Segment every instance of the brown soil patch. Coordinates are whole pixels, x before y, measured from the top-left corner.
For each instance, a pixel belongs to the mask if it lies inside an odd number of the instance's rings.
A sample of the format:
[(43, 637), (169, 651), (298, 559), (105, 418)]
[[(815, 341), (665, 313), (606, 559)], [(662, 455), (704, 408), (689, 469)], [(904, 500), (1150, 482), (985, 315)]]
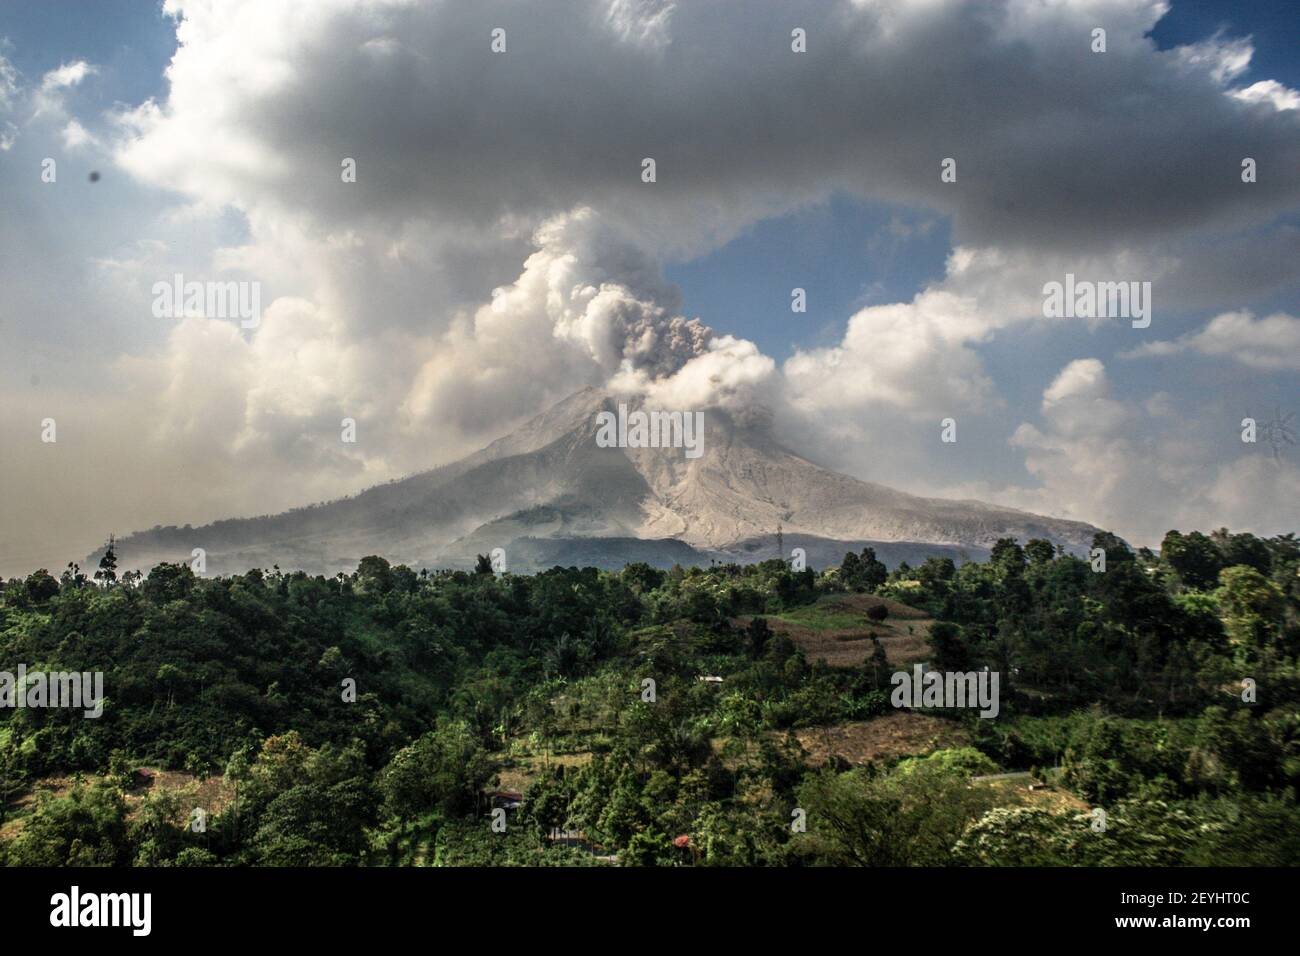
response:
[[(146, 775), (138, 775), (136, 784), (124, 793), (129, 819), (138, 815), (148, 793), (156, 791), (183, 791), (187, 798), (183, 817), (177, 823), (188, 824), (190, 810), (199, 807), (206, 809), (210, 816), (220, 813), (232, 802), (234, 791), (221, 776), (210, 777), (204, 781), (189, 773), (148, 768), (140, 768)], [(74, 786), (74, 778), (69, 775), (40, 779), (31, 791), (24, 793), (9, 804), (8, 811), (11, 816), (0, 829), (0, 839), (10, 839), (20, 832), (28, 815), (35, 807), (38, 795), (45, 792), (55, 797), (65, 797)], [(85, 786), (92, 787), (107, 778), (87, 773), (82, 779)]]
[(872, 720), (796, 730), (795, 735), (808, 754), (808, 762), (814, 766), (823, 764), (832, 756), (839, 756), (854, 766), (901, 756), (922, 755), (941, 749), (965, 746), (969, 744), (968, 735), (954, 722), (914, 712), (899, 711)]
[[(503, 790), (523, 793), (532, 782), (540, 775), (547, 765), (547, 760), (544, 756), (513, 757), (513, 766), (501, 767), (498, 772), (499, 788)], [(593, 755), (589, 752), (551, 755), (548, 762), (552, 765), (561, 765), (567, 768), (585, 765), (591, 761)]]
[[(1088, 804), (1065, 789), (1055, 786), (1045, 788), (1030, 778), (985, 781), (980, 784), (996, 791), (998, 799), (997, 806), (1014, 807), (1019, 806), (1040, 808), (1056, 814), (1088, 812), (1090, 808)], [(1036, 789), (1030, 789), (1031, 784), (1038, 784)]]

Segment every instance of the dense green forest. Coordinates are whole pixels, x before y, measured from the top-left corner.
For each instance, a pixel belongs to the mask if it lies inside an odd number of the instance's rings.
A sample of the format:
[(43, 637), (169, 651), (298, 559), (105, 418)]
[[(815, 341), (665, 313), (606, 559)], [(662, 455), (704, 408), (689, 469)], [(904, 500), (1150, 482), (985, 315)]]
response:
[[(561, 567), (534, 575), (494, 574), (486, 557), (476, 573), (415, 571), (372, 556), (334, 579), (263, 569), (228, 578), (201, 578), (181, 564), (118, 577), (111, 552), (93, 577), (75, 567), (0, 582), (0, 671), (103, 672), (105, 704), (97, 720), (71, 708), (0, 708), (0, 861), (10, 865), (1261, 865), (1300, 861), (1300, 546), (1292, 534), (1269, 539), (1222, 532), (1166, 535), (1159, 554), (1099, 534), (1105, 570), (1039, 540), (998, 542), (988, 562), (957, 565), (945, 558), (887, 570), (868, 548), (832, 569), (795, 571), (784, 561), (659, 571), (641, 563), (616, 572)], [(1001, 676), (999, 716), (983, 720), (971, 709), (896, 711), (889, 677), (917, 660), (943, 671), (995, 671)], [(864, 648), (859, 659), (831, 664), (804, 646), (810, 633)], [(886, 730), (904, 737), (865, 760), (837, 741), (878, 741)]]

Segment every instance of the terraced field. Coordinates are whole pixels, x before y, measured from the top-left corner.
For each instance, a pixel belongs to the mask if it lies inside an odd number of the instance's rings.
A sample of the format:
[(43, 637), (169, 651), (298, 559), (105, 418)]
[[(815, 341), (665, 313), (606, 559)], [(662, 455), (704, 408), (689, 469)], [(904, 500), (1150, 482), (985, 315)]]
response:
[[(883, 647), (890, 666), (904, 667), (927, 658), (929, 651), (927, 642), (932, 619), (923, 612), (892, 600), (866, 594), (831, 594), (816, 602), (767, 619), (773, 631), (787, 636), (801, 648), (809, 661), (824, 660), (832, 667), (857, 667), (872, 653), (871, 635), (875, 634)], [(883, 622), (874, 622), (867, 618), (868, 608), (884, 604), (889, 613)], [(743, 617), (739, 623), (748, 623), (750, 617)]]

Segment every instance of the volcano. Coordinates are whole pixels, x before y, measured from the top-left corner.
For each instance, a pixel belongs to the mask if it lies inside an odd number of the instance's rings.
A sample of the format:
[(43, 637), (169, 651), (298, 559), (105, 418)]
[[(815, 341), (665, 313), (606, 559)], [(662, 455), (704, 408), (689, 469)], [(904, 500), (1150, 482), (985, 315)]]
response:
[(1085, 553), (1097, 528), (971, 500), (924, 498), (834, 472), (798, 455), (776, 440), (765, 417), (712, 410), (704, 414), (704, 438), (694, 458), (678, 447), (631, 442), (620, 448), (598, 440), (601, 420), (625, 412), (617, 398), (590, 387), (567, 398), (513, 432), (460, 461), (340, 499), (265, 517), (223, 520), (198, 528), (159, 528), (118, 539), (120, 566), (145, 570), (162, 561), (190, 561), (194, 548), (204, 548), (208, 573), (233, 573), (274, 566), (330, 575), (353, 570), (361, 557), (374, 553), (415, 568), (468, 568), (479, 554), (500, 553), (508, 570), (526, 572), (560, 564), (616, 568), (637, 560), (661, 566), (766, 560), (802, 547), (811, 567), (838, 564), (846, 551), (871, 545), (885, 563), (917, 562), (931, 555), (981, 560), (999, 537), (1045, 538), (1074, 553)]

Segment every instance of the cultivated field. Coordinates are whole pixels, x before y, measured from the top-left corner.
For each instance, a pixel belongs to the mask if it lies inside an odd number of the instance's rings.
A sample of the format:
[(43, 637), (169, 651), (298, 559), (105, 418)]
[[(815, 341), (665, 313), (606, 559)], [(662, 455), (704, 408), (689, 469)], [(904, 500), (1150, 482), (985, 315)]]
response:
[[(891, 666), (902, 667), (927, 658), (929, 651), (927, 641), (932, 620), (921, 611), (888, 599), (866, 594), (831, 594), (808, 606), (796, 608), (779, 616), (766, 616), (773, 631), (787, 636), (801, 648), (809, 661), (823, 660), (831, 667), (856, 667), (861, 665), (872, 652), (871, 634), (879, 639)], [(868, 608), (884, 605), (889, 615), (883, 622), (873, 622), (867, 618)], [(751, 619), (745, 616), (739, 622), (746, 623)]]

